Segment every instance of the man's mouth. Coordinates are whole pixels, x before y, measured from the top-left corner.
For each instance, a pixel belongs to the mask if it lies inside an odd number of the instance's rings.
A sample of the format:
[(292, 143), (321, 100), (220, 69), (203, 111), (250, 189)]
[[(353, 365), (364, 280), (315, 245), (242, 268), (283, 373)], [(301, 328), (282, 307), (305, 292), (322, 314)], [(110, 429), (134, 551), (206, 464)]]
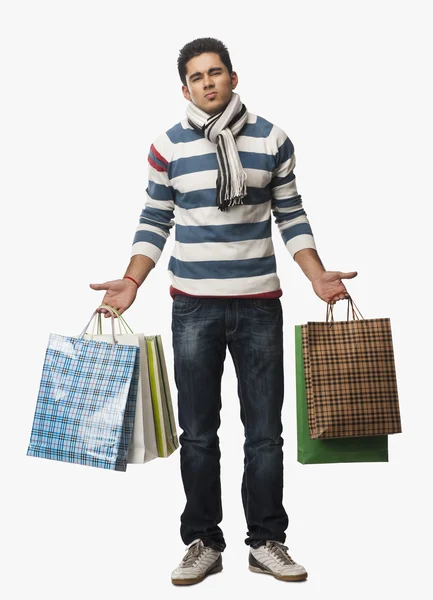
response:
[(205, 97), (209, 99), (214, 97), (218, 94), (215, 92), (211, 92), (205, 95)]

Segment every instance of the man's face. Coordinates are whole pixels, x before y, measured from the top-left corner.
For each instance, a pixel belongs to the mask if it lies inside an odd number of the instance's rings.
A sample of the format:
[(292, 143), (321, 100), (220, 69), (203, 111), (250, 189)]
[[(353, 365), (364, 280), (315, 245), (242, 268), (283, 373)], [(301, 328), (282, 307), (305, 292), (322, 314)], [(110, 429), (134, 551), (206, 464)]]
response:
[(184, 96), (187, 100), (192, 101), (195, 105), (208, 114), (213, 115), (222, 111), (230, 101), (232, 93), (238, 82), (238, 78), (235, 72), (230, 75), (226, 67), (221, 60), (218, 54), (214, 53), (204, 53), (189, 60), (186, 66), (186, 79), (187, 85), (182, 85), (182, 91)]

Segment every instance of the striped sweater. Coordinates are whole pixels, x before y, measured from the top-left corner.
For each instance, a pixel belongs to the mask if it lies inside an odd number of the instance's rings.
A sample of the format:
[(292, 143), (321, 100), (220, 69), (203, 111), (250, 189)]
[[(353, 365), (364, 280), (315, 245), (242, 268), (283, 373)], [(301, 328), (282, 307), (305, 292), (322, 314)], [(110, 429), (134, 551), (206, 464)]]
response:
[(242, 204), (220, 211), (216, 204), (216, 182), (218, 165), (215, 145), (193, 129), (185, 119), (157, 138), (149, 152), (149, 181), (145, 196), (145, 202), (132, 245), (132, 256), (139, 254), (147, 256), (157, 264), (172, 228), (175, 224), (175, 245), (168, 267), (172, 295), (179, 293), (196, 296), (233, 297), (279, 297), (282, 293), (277, 273), (271, 227), (272, 214), (287, 249), (292, 256), (301, 249), (315, 247), (312, 231), (296, 187), (294, 147), (283, 130), (260, 117), (249, 113), (247, 123), (236, 138), (240, 159), (247, 176), (247, 195)]

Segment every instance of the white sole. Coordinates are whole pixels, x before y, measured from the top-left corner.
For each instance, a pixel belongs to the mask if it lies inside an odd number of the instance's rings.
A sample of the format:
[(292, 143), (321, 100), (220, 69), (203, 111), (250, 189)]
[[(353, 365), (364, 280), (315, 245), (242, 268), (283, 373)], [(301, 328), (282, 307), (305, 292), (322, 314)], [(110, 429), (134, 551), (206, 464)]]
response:
[(184, 578), (176, 579), (172, 579), (171, 581), (173, 585), (191, 585), (202, 582), (207, 576), (221, 572), (223, 569), (222, 565), (216, 565), (216, 566), (201, 576), (196, 578), (192, 578), (188, 579)]
[(277, 579), (283, 581), (303, 581), (307, 579), (309, 573), (303, 573), (295, 575), (281, 575), (268, 571), (263, 570), (257, 567), (249, 565), (249, 569), (251, 572), (263, 574), (271, 575)]

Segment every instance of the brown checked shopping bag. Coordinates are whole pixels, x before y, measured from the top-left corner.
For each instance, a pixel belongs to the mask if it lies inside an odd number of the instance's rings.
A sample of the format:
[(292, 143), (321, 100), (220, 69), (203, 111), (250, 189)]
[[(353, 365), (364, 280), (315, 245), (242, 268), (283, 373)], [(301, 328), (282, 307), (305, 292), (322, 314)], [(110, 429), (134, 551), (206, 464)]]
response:
[[(304, 361), (309, 430), (311, 439), (341, 438), (346, 437), (388, 435), (401, 432), (401, 424), (390, 318), (364, 319), (349, 295), (346, 321), (334, 321), (332, 304), (327, 305), (326, 322), (312, 322), (302, 325), (302, 348)], [(353, 320), (349, 320), (349, 307), (351, 307)]]

